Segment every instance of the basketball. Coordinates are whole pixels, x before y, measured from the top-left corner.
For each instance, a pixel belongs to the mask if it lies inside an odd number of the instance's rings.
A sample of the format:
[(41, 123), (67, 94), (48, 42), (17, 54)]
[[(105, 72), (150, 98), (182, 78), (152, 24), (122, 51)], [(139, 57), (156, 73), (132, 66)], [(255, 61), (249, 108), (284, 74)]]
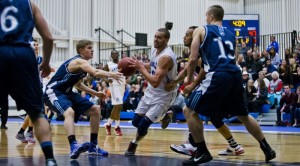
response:
[(129, 62), (130, 58), (128, 57), (124, 57), (126, 58), (122, 58), (118, 63), (118, 68), (123, 70), (119, 71), (125, 75), (123, 76), (130, 76), (134, 74), (135, 74), (136, 70), (134, 67), (129, 67)]

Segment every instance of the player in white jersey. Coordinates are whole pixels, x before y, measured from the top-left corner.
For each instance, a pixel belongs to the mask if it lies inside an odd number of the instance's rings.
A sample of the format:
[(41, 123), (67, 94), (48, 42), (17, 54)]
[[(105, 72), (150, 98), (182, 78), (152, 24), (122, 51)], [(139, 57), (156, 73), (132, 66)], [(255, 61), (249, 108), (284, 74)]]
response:
[[(111, 99), (113, 107), (110, 117), (105, 125), (107, 135), (111, 135), (111, 126), (113, 121), (115, 120), (115, 129), (114, 131), (117, 136), (122, 136), (122, 134), (120, 126), (120, 111), (122, 110), (123, 102), (123, 98), (125, 90), (126, 80), (124, 75), (119, 81), (112, 79), (105, 80), (110, 83), (109, 84), (109, 89), (111, 92)], [(106, 66), (104, 68), (105, 71), (118, 72), (118, 70), (119, 52), (117, 50), (113, 50), (112, 49), (111, 54), (112, 61), (108, 62)]]
[[(169, 30), (162, 28), (156, 31), (154, 38), (154, 48), (152, 48), (149, 58), (151, 63), (143, 63), (139, 61), (135, 58), (130, 61), (131, 66), (134, 67), (140, 71), (148, 82), (148, 86), (144, 93), (144, 95), (139, 103), (134, 116), (132, 120), (132, 124), (137, 128), (137, 132), (136, 136), (133, 141), (131, 141), (125, 154), (127, 156), (134, 156), (138, 144), (143, 138), (147, 133), (148, 129), (152, 123), (158, 122), (163, 119), (164, 116), (170, 106), (176, 97), (177, 89), (169, 92), (165, 91), (165, 85), (169, 82), (173, 80), (177, 75), (177, 68), (176, 61), (177, 57), (168, 45), (167, 46), (170, 36)], [(150, 74), (147, 69), (147, 68), (150, 69)]]

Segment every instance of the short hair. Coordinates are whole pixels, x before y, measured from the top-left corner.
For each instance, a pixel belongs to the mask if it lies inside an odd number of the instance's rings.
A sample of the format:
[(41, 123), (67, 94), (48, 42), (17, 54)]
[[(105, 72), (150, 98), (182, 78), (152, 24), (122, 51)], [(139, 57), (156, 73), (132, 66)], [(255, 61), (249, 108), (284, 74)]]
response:
[(170, 34), (169, 30), (168, 30), (165, 28), (161, 28), (156, 31), (164, 33), (164, 37), (168, 39), (170, 39)]
[(222, 21), (224, 16), (224, 10), (222, 6), (218, 5), (212, 5), (214, 6), (210, 6), (208, 10), (208, 13), (213, 15), (213, 18), (218, 21)]
[(35, 38), (32, 38), (32, 41), (37, 42), (39, 41)]
[(93, 44), (92, 41), (88, 40), (79, 40), (76, 46), (76, 50), (79, 55), (79, 50), (83, 48), (85, 48), (86, 45), (92, 45)]
[(272, 77), (275, 76), (278, 78), (279, 78), (279, 73), (277, 71), (273, 71), (271, 74)]
[(120, 53), (116, 50), (114, 48), (111, 52), (111, 54), (114, 52)]
[(197, 26), (191, 26), (187, 29), (192, 29), (194, 30), (199, 27)]

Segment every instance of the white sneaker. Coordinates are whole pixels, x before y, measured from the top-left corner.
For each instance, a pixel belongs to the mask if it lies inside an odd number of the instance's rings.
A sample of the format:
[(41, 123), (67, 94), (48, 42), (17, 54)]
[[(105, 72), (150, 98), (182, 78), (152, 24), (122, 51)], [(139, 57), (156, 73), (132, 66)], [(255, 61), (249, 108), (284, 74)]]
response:
[(196, 151), (196, 147), (194, 147), (190, 144), (188, 143), (184, 143), (186, 144), (176, 145), (172, 144), (170, 147), (170, 149), (177, 153), (179, 153), (184, 155), (193, 156), (191, 155), (195, 152), (193, 151)]
[(219, 151), (218, 154), (219, 155), (235, 156), (236, 156), (240, 155), (244, 153), (244, 149), (239, 145), (235, 148), (229, 147), (226, 149), (222, 151)]

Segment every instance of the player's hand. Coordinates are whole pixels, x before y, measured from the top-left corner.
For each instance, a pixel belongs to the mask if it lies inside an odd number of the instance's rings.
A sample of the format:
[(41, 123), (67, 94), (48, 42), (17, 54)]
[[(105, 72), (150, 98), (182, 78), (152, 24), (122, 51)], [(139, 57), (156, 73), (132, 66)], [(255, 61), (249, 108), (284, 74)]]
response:
[(94, 95), (96, 96), (100, 99), (101, 99), (105, 98), (106, 94), (102, 92), (98, 92)]
[(39, 66), (39, 70), (41, 71), (41, 77), (44, 78), (48, 76), (51, 72), (51, 68), (49, 64), (50, 63), (45, 63), (41, 62), (43, 63)]
[(171, 82), (166, 84), (165, 86), (165, 90), (168, 92), (172, 91), (177, 85), (175, 82), (176, 81), (171, 81)]
[(188, 95), (194, 90), (194, 86), (191, 84), (186, 86), (185, 87), (183, 91), (184, 94)]
[(129, 67), (133, 67), (137, 69), (138, 70), (140, 70), (143, 66), (144, 68), (144, 64), (140, 61), (134, 56), (131, 58), (130, 59), (128, 62), (129, 63)]

